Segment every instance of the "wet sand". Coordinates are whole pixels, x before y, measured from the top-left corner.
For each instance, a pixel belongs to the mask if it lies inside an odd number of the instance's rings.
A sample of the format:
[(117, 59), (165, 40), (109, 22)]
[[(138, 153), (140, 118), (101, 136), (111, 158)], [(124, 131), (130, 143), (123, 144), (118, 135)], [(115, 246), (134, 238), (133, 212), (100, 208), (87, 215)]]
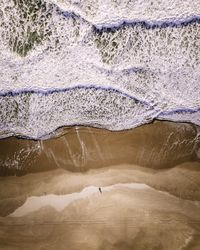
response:
[[(116, 133), (103, 130), (88, 128), (66, 128), (59, 132), (62, 136), (44, 141), (33, 141), (11, 138), (0, 141), (1, 156), (0, 199), (0, 249), (5, 250), (67, 250), (175, 250), (179, 249), (188, 250), (200, 250), (200, 162), (198, 157), (199, 145), (198, 128), (189, 124), (176, 124), (168, 122), (156, 122), (136, 129)], [(12, 174), (23, 176), (5, 176)]]
[[(119, 164), (135, 164), (141, 166), (157, 169), (161, 169), (168, 168), (187, 161), (194, 161), (198, 160), (197, 153), (200, 147), (200, 140), (198, 134), (199, 127), (195, 126), (191, 124), (155, 121), (156, 122), (133, 129), (119, 132), (113, 132), (105, 130), (86, 127), (79, 127), (65, 128), (61, 129), (55, 133), (58, 137), (42, 141), (37, 141), (13, 138), (13, 137), (6, 139), (0, 140), (0, 164), (1, 168), (0, 175), (20, 175), (32, 172), (37, 172), (59, 168), (63, 168), (75, 172), (83, 172), (89, 169), (99, 168)], [(59, 138), (59, 133), (62, 135)]]

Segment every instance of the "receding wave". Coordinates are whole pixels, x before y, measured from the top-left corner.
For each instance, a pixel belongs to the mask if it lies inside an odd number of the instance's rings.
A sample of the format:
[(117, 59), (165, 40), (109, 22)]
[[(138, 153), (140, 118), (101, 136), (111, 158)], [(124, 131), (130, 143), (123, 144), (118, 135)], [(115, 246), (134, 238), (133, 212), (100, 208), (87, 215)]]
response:
[[(133, 164), (153, 169), (163, 169), (173, 167), (178, 164), (189, 161), (198, 161), (200, 158), (200, 128), (192, 124), (157, 121), (156, 122), (133, 129), (115, 132), (102, 129), (87, 127), (73, 127), (61, 128), (53, 134), (52, 138), (45, 140), (28, 140), (11, 137), (0, 140), (0, 149), (1, 147), (0, 157), (1, 175), (18, 174), (23, 174), (61, 168), (74, 172), (84, 172), (90, 169), (106, 167), (113, 165), (126, 164)], [(40, 126), (38, 121), (35, 126)], [(48, 105), (50, 110), (53, 108)], [(116, 113), (112, 112), (113, 116)], [(72, 93), (69, 94), (74, 97)]]

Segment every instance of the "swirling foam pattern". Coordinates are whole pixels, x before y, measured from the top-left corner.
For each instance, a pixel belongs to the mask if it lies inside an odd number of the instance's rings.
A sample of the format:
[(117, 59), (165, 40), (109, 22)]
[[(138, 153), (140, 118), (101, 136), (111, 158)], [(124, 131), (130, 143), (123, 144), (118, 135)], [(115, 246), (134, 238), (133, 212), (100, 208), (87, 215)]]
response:
[(1, 0), (0, 5), (0, 76), (0, 136), (5, 137), (13, 135), (20, 135), (32, 138), (44, 138), (60, 126), (83, 125), (106, 128), (112, 130), (121, 130), (135, 127), (156, 119), (192, 122), (200, 126), (200, 0), (187, 1), (173, 0), (174, 1), (114, 0), (105, 1), (77, 0), (70, 1), (64, 0)]

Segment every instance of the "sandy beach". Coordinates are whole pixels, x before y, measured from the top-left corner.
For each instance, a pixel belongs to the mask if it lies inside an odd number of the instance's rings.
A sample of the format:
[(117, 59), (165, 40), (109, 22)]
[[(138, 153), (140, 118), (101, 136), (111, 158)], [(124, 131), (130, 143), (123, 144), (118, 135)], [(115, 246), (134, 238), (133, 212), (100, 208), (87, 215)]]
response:
[[(1, 177), (0, 184), (0, 249), (67, 249), (94, 249), (196, 249), (200, 247), (199, 237), (200, 229), (199, 225), (200, 219), (200, 164), (196, 162), (188, 162), (166, 170), (154, 170), (134, 165), (122, 165), (90, 170), (85, 173), (74, 173), (64, 170), (56, 170), (40, 173), (31, 174), (21, 177)], [(102, 193), (98, 191), (101, 186)]]
[(41, 141), (35, 141), (11, 138), (0, 141), (2, 171), (0, 179), (0, 249), (4, 250), (36, 250), (52, 250), (56, 249), (63, 250), (142, 250), (146, 249), (169, 250), (185, 249), (198, 250), (200, 245), (200, 162), (198, 157), (199, 147), (198, 127), (188, 124), (178, 124), (157, 121), (152, 124), (121, 132), (113, 132), (85, 127), (64, 128), (57, 132), (55, 138)]

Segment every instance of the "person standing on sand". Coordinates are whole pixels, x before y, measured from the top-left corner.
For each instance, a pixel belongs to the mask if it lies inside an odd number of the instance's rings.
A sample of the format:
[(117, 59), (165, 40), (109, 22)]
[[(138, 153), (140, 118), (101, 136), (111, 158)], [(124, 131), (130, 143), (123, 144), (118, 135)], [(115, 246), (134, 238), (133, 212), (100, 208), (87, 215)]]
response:
[(99, 189), (99, 191), (102, 195), (102, 191), (100, 186)]

